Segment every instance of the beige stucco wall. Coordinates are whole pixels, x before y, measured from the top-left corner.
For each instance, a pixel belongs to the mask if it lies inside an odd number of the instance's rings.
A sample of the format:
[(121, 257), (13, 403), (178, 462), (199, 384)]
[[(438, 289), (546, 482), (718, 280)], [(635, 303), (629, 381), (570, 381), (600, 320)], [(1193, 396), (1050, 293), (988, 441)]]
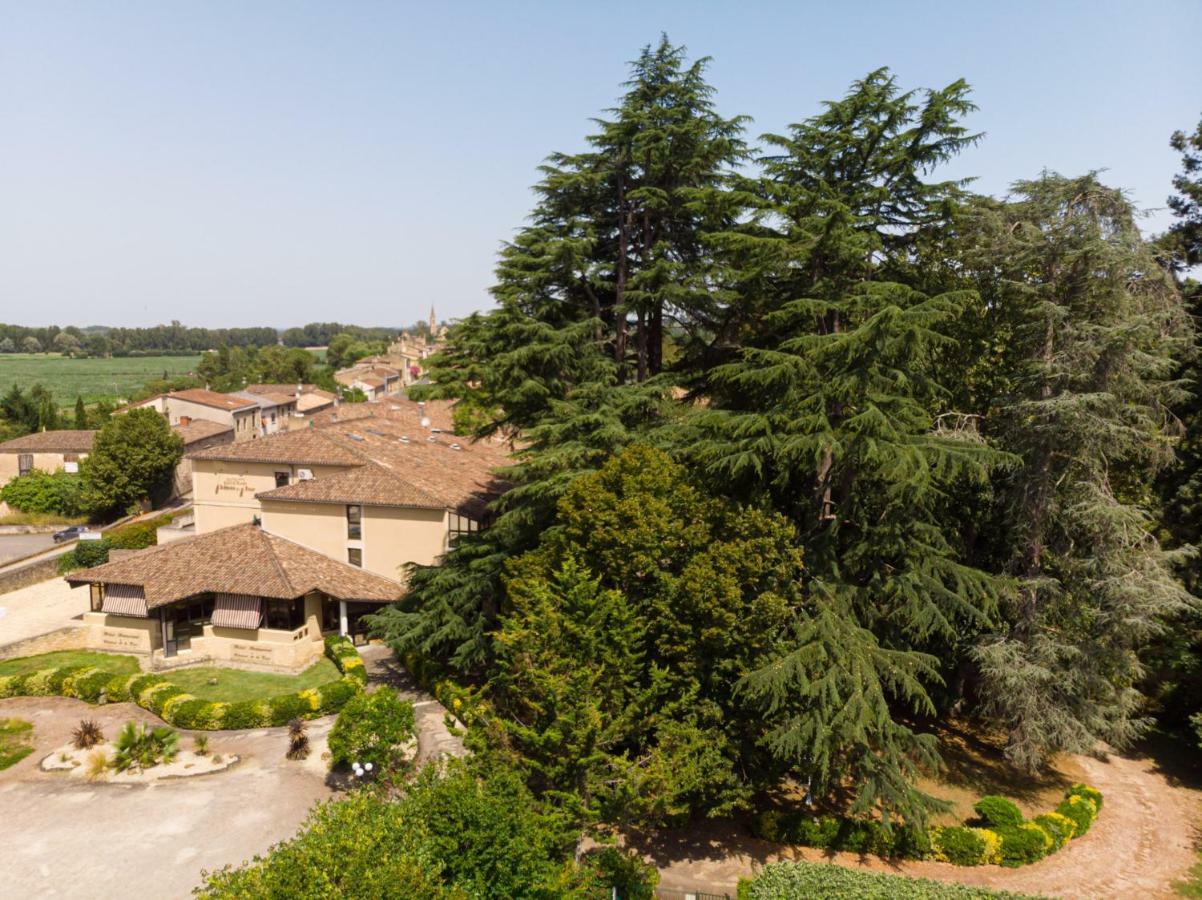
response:
[(305, 668), (324, 654), (324, 646), (320, 630), (308, 624), (294, 632), (269, 629), (247, 630), (204, 626), (203, 636), (191, 639), (192, 655), (207, 656), (213, 660), (274, 668), (295, 669)]
[(358, 547), (363, 550), (363, 568), (392, 579), (401, 579), (403, 564), (413, 562), (425, 565), (434, 563), (446, 549), (447, 527), (445, 511), (401, 508), (363, 506), (362, 540), (348, 540), (345, 505), (285, 502), (268, 500), (262, 503), (262, 524), (265, 529), (341, 561), (347, 561), (347, 548)]
[(196, 533), (201, 534), (231, 525), (249, 522), (260, 512), (260, 503), (254, 495), (275, 488), (275, 471), (288, 471), (292, 481), (296, 481), (298, 469), (309, 468), (317, 479), (339, 471), (339, 467), (319, 466), (299, 466), (286, 464), (208, 460), (193, 460), (193, 500), (196, 519)]
[(347, 560), (346, 514), (345, 505), (285, 502), (266, 500), (262, 502), (262, 526), (269, 532), (288, 539), (343, 562)]
[[(65, 453), (44, 453), (33, 453), (33, 468), (49, 473), (65, 468)], [(0, 457), (0, 487), (19, 475), (19, 458), (20, 454), (16, 452), (1, 452)], [(83, 453), (74, 454), (78, 462), (82, 460), (89, 454)]]
[(161, 646), (161, 625), (157, 616), (150, 618), (127, 617), (97, 612), (86, 612), (83, 617), (87, 635), (86, 646), (93, 649), (116, 652), (148, 655)]

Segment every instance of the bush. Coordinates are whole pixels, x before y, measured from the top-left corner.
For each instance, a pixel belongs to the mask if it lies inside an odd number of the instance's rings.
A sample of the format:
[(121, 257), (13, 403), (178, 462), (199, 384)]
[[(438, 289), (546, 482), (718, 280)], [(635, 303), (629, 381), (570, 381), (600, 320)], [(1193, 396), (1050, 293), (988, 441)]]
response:
[(1091, 798), (1079, 795), (1070, 794), (1057, 807), (1055, 812), (1072, 820), (1074, 827), (1074, 837), (1078, 837), (1088, 832), (1097, 814), (1097, 808), (1095, 803)]
[(89, 568), (108, 562), (110, 545), (107, 539), (79, 541), (74, 548), (60, 556), (57, 566), (59, 574), (64, 574), (78, 569)]
[(959, 826), (952, 827), (936, 827), (931, 829), (931, 844), (934, 857), (939, 860), (962, 866), (974, 866), (999, 862), (1001, 858), (1001, 840), (994, 832), (984, 829)]
[[(572, 862), (574, 843), (557, 829), (555, 821), (542, 816), (530, 792), (517, 776), (504, 771), (481, 776), (457, 761), (445, 767), (427, 766), (391, 799), (373, 791), (353, 791), (346, 799), (317, 805), (297, 836), (274, 847), (266, 856), (238, 868), (208, 874), (198, 896), (212, 898), (344, 896), (349, 897), (410, 897), (436, 900), (582, 896), (571, 890), (572, 882), (584, 879)], [(606, 885), (602, 897), (611, 895)]]
[(981, 798), (973, 807), (983, 824), (990, 827), (1004, 827), (1021, 825), (1024, 820), (1023, 814), (1016, 804), (1006, 798), (994, 795), (990, 795)]
[(1038, 816), (1033, 820), (1048, 836), (1052, 843), (1051, 852), (1058, 850), (1071, 840), (1075, 833), (1075, 824), (1072, 820), (1058, 813), (1053, 812)]
[(1101, 792), (1095, 788), (1081, 783), (1074, 783), (1067, 793), (1067, 797), (1078, 796), (1091, 800), (1094, 804), (1095, 808), (1095, 813), (1100, 813), (1103, 805), (1103, 796)]
[(367, 679), (367, 675), (364, 663), (350, 638), (338, 635), (330, 635), (325, 638), (325, 655), (331, 659), (342, 674), (352, 678), (365, 686)]
[(994, 830), (1001, 840), (1001, 864), (1010, 867), (1017, 867), (1035, 862), (1047, 855), (1053, 848), (1053, 839), (1037, 823), (1026, 823), (1018, 825), (1006, 826)]
[(157, 764), (170, 762), (178, 753), (178, 733), (165, 726), (159, 726), (148, 730), (144, 724), (136, 725), (132, 722), (127, 722), (122, 728), (115, 742), (115, 753), (112, 765), (119, 771), (149, 768)]
[(400, 699), (391, 688), (382, 688), (371, 694), (361, 694), (351, 699), (343, 708), (329, 734), (328, 741), (332, 765), (371, 764), (377, 773), (393, 772), (404, 763), (403, 746), (415, 736), (413, 704)]
[(60, 471), (52, 474), (35, 469), (26, 474), (10, 480), (0, 490), (0, 499), (14, 509), (27, 513), (49, 514), (64, 517), (76, 517), (85, 514), (83, 499), (83, 484), (79, 475)]
[(833, 864), (798, 862), (775, 862), (764, 867), (753, 880), (739, 882), (739, 900), (808, 900), (813, 897), (828, 900), (985, 900), (1005, 898), (1020, 900), (1018, 895), (955, 884), (944, 884), (926, 879), (852, 870)]
[(353, 698), (362, 694), (366, 675), (361, 658), (348, 640), (336, 638), (326, 643), (327, 653), (333, 645), (339, 652), (338, 657), (330, 656), (344, 677), (320, 687), (267, 699), (229, 703), (208, 701), (192, 696), (174, 684), (165, 676), (147, 673), (128, 675), (117, 674), (92, 666), (61, 667), (9, 676), (0, 676), (0, 699), (18, 696), (67, 696), (94, 703), (133, 702), (159, 716), (170, 725), (193, 730), (240, 729), (285, 725), (294, 718), (306, 718), (338, 712)]

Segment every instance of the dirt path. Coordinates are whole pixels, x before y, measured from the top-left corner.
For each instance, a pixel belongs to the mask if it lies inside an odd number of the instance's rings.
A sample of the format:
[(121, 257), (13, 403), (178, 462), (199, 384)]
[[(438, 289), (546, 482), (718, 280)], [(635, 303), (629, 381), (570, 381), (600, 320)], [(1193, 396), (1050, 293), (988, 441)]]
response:
[(745, 836), (731, 836), (729, 823), (715, 823), (714, 828), (691, 829), (686, 833), (660, 833), (650, 841), (633, 844), (661, 869), (662, 887), (734, 894), (738, 878), (749, 876), (763, 864), (781, 859), (827, 861), (850, 867), (1040, 895), (1075, 898), (1144, 898), (1173, 896), (1172, 883), (1182, 878), (1197, 859), (1193, 847), (1202, 814), (1199, 792), (1171, 783), (1151, 759), (1113, 756), (1106, 762), (1077, 756), (1074, 760), (1105, 796), (1105, 809), (1089, 833), (1055, 854), (1035, 864), (1018, 869), (995, 867), (965, 868), (936, 862), (892, 863), (847, 853), (829, 854), (802, 848), (785, 848)]

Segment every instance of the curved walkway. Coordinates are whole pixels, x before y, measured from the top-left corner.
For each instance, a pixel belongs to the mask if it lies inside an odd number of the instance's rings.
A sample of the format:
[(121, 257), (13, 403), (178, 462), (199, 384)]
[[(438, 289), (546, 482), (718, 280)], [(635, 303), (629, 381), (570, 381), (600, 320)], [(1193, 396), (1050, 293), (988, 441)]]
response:
[(438, 700), (418, 686), (412, 676), (398, 661), (390, 648), (380, 643), (359, 648), (367, 669), (369, 685), (381, 685), (393, 688), (402, 698), (413, 702), (418, 741), (417, 765), (447, 756), (462, 757), (467, 753), (461, 738), (450, 731), (446, 725), (447, 710)]
[(628, 841), (660, 868), (663, 887), (734, 894), (738, 878), (750, 876), (764, 864), (782, 859), (825, 861), (849, 867), (1039, 895), (1078, 898), (1144, 898), (1173, 896), (1172, 884), (1183, 877), (1197, 860), (1195, 848), (1202, 808), (1197, 791), (1171, 783), (1152, 760), (1113, 755), (1106, 761), (1083, 757), (1073, 760), (1084, 770), (1089, 781), (1104, 793), (1104, 809), (1090, 832), (1057, 853), (1033, 865), (1013, 870), (996, 866), (971, 868), (928, 861), (896, 864), (846, 853), (825, 854), (812, 849), (786, 848), (744, 836), (731, 836), (729, 821), (682, 832), (667, 832)]

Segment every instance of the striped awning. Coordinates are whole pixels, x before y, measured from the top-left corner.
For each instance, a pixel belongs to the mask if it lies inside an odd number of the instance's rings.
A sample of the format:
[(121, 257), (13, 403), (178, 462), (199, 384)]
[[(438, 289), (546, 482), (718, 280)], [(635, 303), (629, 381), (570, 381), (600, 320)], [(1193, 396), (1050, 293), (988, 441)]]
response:
[(144, 618), (148, 616), (147, 604), (142, 586), (138, 585), (106, 584), (101, 609), (102, 613)]
[(261, 618), (261, 598), (252, 595), (219, 593), (215, 595), (214, 607), (211, 618), (212, 626), (242, 629), (258, 629)]

